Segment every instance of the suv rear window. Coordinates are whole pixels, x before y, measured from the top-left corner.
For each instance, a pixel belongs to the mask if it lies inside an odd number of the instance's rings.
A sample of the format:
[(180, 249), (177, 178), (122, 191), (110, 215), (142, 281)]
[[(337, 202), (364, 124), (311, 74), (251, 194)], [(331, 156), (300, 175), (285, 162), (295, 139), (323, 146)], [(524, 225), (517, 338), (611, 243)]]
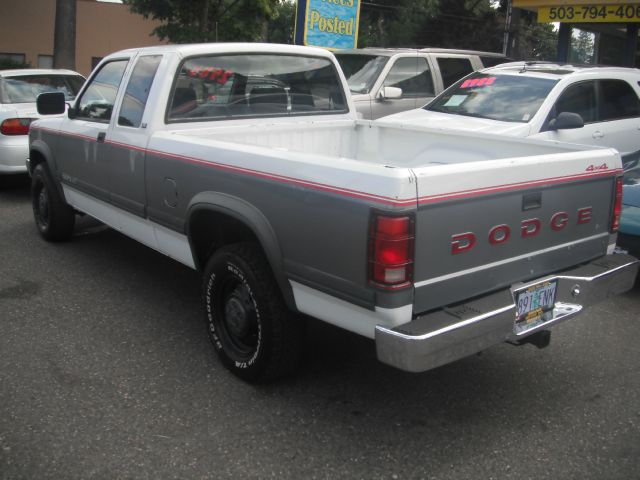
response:
[(460, 81), (442, 94), (424, 108), (427, 110), (511, 122), (519, 122), (526, 123), (534, 116), (551, 90), (556, 84), (557, 80), (530, 77), (477, 73)]
[(42, 93), (53, 92), (63, 92), (67, 100), (73, 99), (77, 94), (84, 82), (84, 78), (79, 75), (20, 75), (7, 77), (3, 78), (3, 94), (2, 103), (35, 103), (38, 95)]
[(171, 97), (167, 114), (167, 122), (202, 121), (244, 117), (310, 114), (345, 113), (347, 106), (341, 82), (333, 63), (325, 58), (284, 55), (258, 54), (239, 54), (233, 55), (196, 57), (187, 59), (179, 70)]

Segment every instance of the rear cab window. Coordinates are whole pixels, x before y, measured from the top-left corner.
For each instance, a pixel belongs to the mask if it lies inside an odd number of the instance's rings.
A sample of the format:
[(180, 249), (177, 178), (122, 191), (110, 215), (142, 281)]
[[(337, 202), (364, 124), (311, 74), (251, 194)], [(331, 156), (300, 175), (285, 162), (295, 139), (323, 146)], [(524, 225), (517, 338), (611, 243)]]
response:
[(348, 111), (347, 101), (344, 96), (342, 84), (334, 64), (328, 58), (270, 54), (248, 54), (241, 54), (193, 57), (185, 60), (179, 69), (169, 101), (166, 117), (167, 123), (216, 120), (249, 117), (344, 113)]
[(66, 100), (73, 100), (84, 83), (84, 77), (77, 75), (43, 74), (36, 74), (34, 75), (20, 75), (4, 77), (2, 80), (2, 103), (8, 103), (12, 104), (23, 103), (35, 103), (39, 94), (53, 92), (63, 92)]

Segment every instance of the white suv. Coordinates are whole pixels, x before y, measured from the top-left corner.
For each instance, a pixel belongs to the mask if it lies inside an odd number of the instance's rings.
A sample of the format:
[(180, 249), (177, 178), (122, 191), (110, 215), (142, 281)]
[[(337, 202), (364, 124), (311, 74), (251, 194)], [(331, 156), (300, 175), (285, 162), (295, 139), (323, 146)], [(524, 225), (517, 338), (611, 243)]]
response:
[(640, 153), (640, 70), (630, 68), (577, 66), (535, 62), (516, 62), (485, 69), (471, 74), (456, 83), (424, 107), (384, 117), (382, 121), (440, 128), (479, 131), (521, 137), (528, 137), (573, 143), (604, 146), (616, 148), (622, 155), (624, 160), (637, 158)]
[(19, 173), (27, 173), (26, 162), (28, 155), (28, 135), (31, 122), (40, 117), (36, 110), (36, 101), (38, 94), (46, 92), (63, 92), (68, 100), (73, 99), (84, 82), (84, 77), (74, 71), (45, 69), (21, 69), (19, 70), (0, 70), (0, 175)]

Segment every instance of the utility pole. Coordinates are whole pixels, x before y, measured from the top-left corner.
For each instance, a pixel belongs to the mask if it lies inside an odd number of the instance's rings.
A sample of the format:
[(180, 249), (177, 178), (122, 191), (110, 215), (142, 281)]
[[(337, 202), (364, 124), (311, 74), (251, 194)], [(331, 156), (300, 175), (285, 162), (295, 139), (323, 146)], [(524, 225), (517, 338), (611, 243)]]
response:
[(513, 8), (512, 4), (512, 0), (508, 0), (507, 5), (506, 19), (503, 43), (503, 54), (514, 59), (520, 59), (521, 54), (520, 49), (520, 43), (518, 38), (520, 18), (520, 10), (517, 8)]
[(54, 57), (53, 62), (54, 68), (62, 68), (75, 70), (75, 56), (76, 50), (75, 46), (76, 40), (76, 0), (56, 0), (55, 28), (54, 33)]

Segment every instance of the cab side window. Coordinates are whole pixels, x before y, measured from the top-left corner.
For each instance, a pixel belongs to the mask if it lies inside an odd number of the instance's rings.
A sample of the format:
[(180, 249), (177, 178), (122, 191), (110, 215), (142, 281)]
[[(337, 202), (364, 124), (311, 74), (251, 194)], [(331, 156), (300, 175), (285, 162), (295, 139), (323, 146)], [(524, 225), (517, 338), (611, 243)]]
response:
[(108, 123), (111, 117), (116, 97), (128, 60), (116, 60), (103, 65), (99, 72), (93, 78), (87, 88), (83, 93), (77, 104), (77, 118), (104, 123)]
[(569, 112), (579, 114), (585, 123), (591, 123), (597, 121), (596, 92), (596, 86), (594, 81), (585, 81), (570, 86), (564, 91), (556, 102), (555, 111), (556, 116), (563, 112)]
[(159, 54), (154, 56), (144, 56), (139, 58), (135, 66), (128, 82), (118, 117), (118, 125), (133, 127), (140, 127), (148, 96), (159, 65), (162, 58)]
[(449, 58), (445, 57), (438, 57), (437, 61), (442, 78), (444, 88), (447, 88), (465, 76), (474, 71), (470, 60), (466, 58), (461, 58), (453, 57)]
[(425, 58), (415, 57), (398, 58), (387, 75), (383, 86), (388, 86), (401, 88), (403, 93), (403, 97), (414, 97), (435, 96), (431, 72)]
[(622, 80), (600, 80), (600, 121), (607, 121), (638, 117), (640, 116), (640, 101), (637, 95), (631, 86), (626, 82)]

